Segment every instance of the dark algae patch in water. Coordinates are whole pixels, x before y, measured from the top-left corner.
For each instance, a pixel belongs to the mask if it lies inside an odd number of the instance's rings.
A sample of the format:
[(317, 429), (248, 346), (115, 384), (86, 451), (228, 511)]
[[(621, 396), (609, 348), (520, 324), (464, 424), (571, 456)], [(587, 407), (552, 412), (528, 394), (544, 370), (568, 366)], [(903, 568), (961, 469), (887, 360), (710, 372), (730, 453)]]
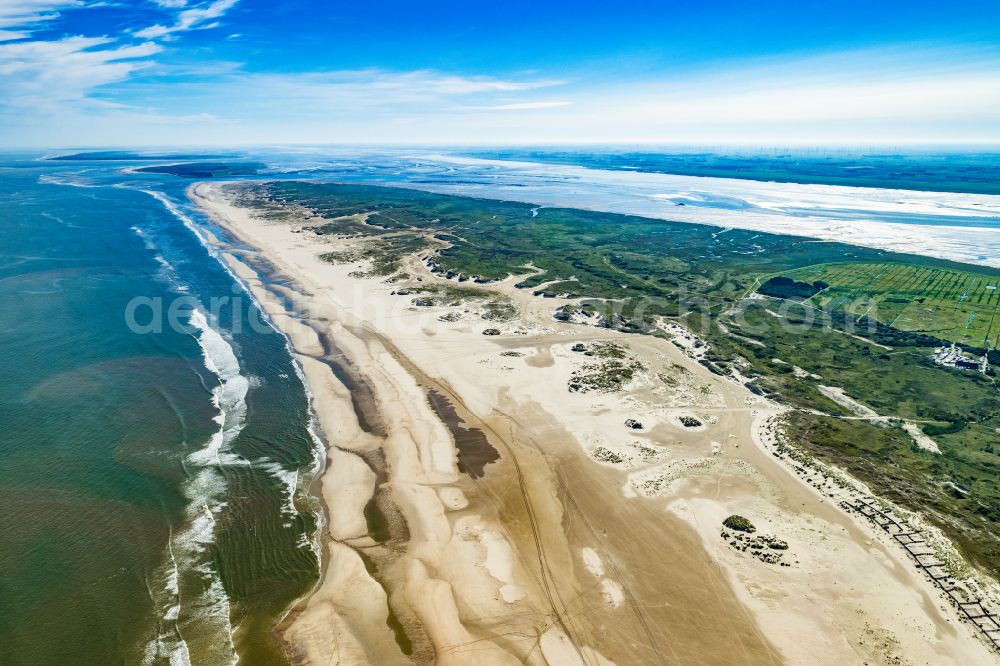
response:
[(429, 402), (436, 413), (444, 422), (454, 437), (458, 454), (458, 466), (460, 471), (467, 474), (474, 479), (484, 477), (486, 465), (500, 459), (500, 455), (489, 442), (485, 434), (480, 429), (469, 427), (463, 422), (447, 397), (431, 388), (428, 392)]

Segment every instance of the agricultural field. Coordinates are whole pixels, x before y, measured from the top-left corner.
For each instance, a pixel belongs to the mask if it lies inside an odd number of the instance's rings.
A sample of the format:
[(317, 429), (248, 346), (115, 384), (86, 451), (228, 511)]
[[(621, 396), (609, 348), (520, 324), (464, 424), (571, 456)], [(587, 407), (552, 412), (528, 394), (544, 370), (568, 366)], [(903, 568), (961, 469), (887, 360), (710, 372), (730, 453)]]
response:
[(994, 275), (905, 263), (886, 262), (882, 263), (837, 263), (812, 266), (784, 273), (783, 277), (810, 284), (823, 283), (822, 289), (804, 301), (826, 310), (845, 309), (857, 315), (868, 315), (891, 327), (904, 331), (921, 333), (964, 346), (996, 350), (1000, 336), (1000, 272)]

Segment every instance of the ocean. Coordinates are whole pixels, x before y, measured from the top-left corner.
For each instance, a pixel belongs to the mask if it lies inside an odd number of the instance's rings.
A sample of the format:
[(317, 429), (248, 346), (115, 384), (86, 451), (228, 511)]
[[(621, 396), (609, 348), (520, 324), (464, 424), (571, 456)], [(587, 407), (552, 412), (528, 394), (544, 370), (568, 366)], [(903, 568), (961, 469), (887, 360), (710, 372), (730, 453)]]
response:
[[(311, 487), (322, 461), (306, 389), (285, 343), (205, 241), (207, 234), (225, 235), (188, 202), (185, 191), (192, 179), (128, 170), (149, 163), (123, 155), (121, 160), (43, 160), (41, 154), (0, 155), (0, 562), (0, 639), (3, 664), (182, 664), (285, 663), (276, 628), (295, 602), (307, 594), (319, 577), (317, 536), (323, 519)], [(1000, 196), (753, 181), (504, 161), (433, 151), (300, 148), (253, 151), (240, 156), (266, 165), (259, 172), (230, 170), (228, 178), (303, 178), (406, 186), (440, 192), (645, 215), (677, 220), (806, 235), (1000, 266)]]
[[(121, 175), (120, 166), (45, 163), (9, 155), (0, 164), (0, 507), (0, 632), (4, 664), (183, 664), (282, 663), (272, 626), (318, 579), (315, 533), (318, 509), (307, 488), (318, 462), (306, 393), (281, 336), (264, 324), (254, 304), (195, 234), (191, 224), (206, 224), (187, 205), (181, 180)], [(157, 309), (164, 317), (163, 326), (151, 326)]]

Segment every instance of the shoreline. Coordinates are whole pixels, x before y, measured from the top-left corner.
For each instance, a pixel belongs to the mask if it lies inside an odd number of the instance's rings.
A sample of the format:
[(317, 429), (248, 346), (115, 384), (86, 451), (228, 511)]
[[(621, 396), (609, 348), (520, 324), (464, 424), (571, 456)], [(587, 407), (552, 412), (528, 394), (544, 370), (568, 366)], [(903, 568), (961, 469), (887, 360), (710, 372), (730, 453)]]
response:
[[(799, 639), (810, 635), (833, 658), (878, 660), (934, 654), (940, 663), (996, 659), (945, 610), (937, 610), (917, 576), (888, 548), (875, 549), (849, 517), (776, 462), (751, 436), (757, 413), (769, 409), (742, 387), (716, 378), (667, 341), (554, 322), (549, 311), (559, 304), (514, 291), (510, 280), (482, 286), (512, 299), (520, 316), (497, 337), (484, 337), (473, 315), (442, 321), (446, 308), (410, 308), (389, 284), (349, 275), (352, 267), (325, 263), (316, 256), (330, 243), (303, 230), (306, 222), (264, 223), (224, 200), (218, 183), (193, 185), (188, 194), (220, 225), (255, 251), (218, 248), (290, 340), (308, 384), (330, 457), (319, 482), (329, 515), (322, 580), (289, 622), (285, 634), (303, 663), (346, 652), (373, 663), (408, 663), (389, 611), (414, 645), (414, 662), (433, 652), (441, 663), (489, 663), (655, 662), (658, 656), (731, 655), (735, 644), (751, 663), (799, 661), (816, 650)], [(702, 402), (639, 387), (625, 395), (567, 393), (566, 380), (581, 363), (571, 343), (599, 344), (608, 339), (622, 342), (647, 366), (668, 361), (685, 369), (693, 385), (710, 387)], [(718, 537), (722, 517), (749, 507), (760, 524), (791, 543), (796, 562), (780, 570), (753, 560)], [(459, 472), (452, 436), (426, 399), (431, 383), (445, 392), (463, 424), (478, 428), (502, 456), (477, 480)], [(371, 390), (386, 436), (362, 428), (348, 390), (326, 363), (331, 341)], [(407, 536), (395, 554), (372, 538), (365, 510), (378, 493), (405, 518)], [(263, 259), (289, 279), (286, 285), (266, 284), (251, 264)], [(672, 421), (687, 411), (703, 417), (705, 428), (689, 432)], [(374, 604), (345, 607), (351, 585), (377, 597)], [(629, 444), (621, 420), (635, 414), (647, 427)], [(368, 459), (383, 454), (388, 474), (380, 485)], [(375, 553), (377, 575), (370, 575), (358, 552)], [(424, 280), (445, 282), (413, 263), (407, 269)], [(721, 626), (734, 644), (710, 646)], [(620, 645), (622, 635), (635, 635), (639, 647)], [(861, 582), (849, 579), (852, 566), (864, 571)], [(653, 608), (667, 600), (682, 611)], [(528, 637), (520, 641), (501, 637), (514, 631)], [(476, 640), (475, 652), (455, 648)], [(695, 592), (679, 579), (699, 581)], [(663, 554), (674, 556), (665, 570)]]

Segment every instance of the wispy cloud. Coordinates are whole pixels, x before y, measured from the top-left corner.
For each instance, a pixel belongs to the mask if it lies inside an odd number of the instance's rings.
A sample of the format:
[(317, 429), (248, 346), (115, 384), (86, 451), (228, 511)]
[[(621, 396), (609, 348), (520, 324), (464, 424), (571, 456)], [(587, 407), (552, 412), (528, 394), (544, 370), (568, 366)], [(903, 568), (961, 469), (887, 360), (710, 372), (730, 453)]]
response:
[(565, 101), (537, 101), (535, 102), (526, 102), (502, 104), (484, 107), (476, 107), (485, 110), (511, 111), (522, 110), (532, 110), (558, 108), (571, 105), (573, 102)]
[(59, 10), (82, 5), (78, 0), (0, 0), (0, 42), (24, 39), (28, 38), (38, 25), (58, 17)]
[[(135, 32), (136, 37), (142, 39), (170, 39), (174, 34), (192, 30), (213, 28), (219, 24), (216, 20), (220, 18), (237, 4), (239, 0), (217, 0), (205, 5), (184, 9), (178, 13), (175, 22), (170, 25), (157, 24)], [(157, 0), (159, 5), (174, 8), (186, 7), (187, 3), (182, 0)]]
[(330, 113), (336, 111), (380, 108), (399, 111), (402, 104), (409, 111), (445, 110), (458, 101), (524, 92), (561, 85), (561, 81), (553, 79), (522, 79), (456, 75), (429, 70), (394, 72), (371, 69), (291, 74), (266, 74), (256, 73), (238, 74), (216, 84), (232, 90), (245, 102), (294, 107), (300, 112)]
[[(187, 0), (153, 0), (160, 6), (178, 11), (176, 23), (166, 28), (155, 26), (133, 35), (101, 36), (70, 35), (57, 39), (32, 40), (33, 33), (59, 19), (61, 10), (105, 6), (103, 2), (87, 2), (83, 0), (0, 0), (0, 102), (0, 108), (30, 109), (36, 113), (65, 112), (74, 104), (102, 111), (115, 108), (122, 112), (129, 107), (94, 98), (94, 94), (103, 87), (126, 81), (138, 71), (149, 68), (155, 64), (150, 57), (163, 51), (163, 47), (150, 40), (148, 36), (167, 36), (176, 32), (207, 27), (207, 23), (221, 16), (239, 0), (219, 0), (200, 7), (185, 9)], [(215, 68), (214, 74), (231, 73), (235, 66), (224, 62), (225, 67)], [(207, 70), (196, 74), (205, 75)]]
[(30, 108), (36, 112), (44, 112), (56, 105), (84, 101), (95, 88), (127, 79), (136, 70), (149, 64), (145, 59), (161, 50), (160, 46), (150, 42), (133, 45), (112, 45), (115, 40), (105, 37), (87, 37), (75, 36), (53, 41), (25, 41), (0, 44), (0, 88), (5, 92), (0, 98), (0, 105)]

